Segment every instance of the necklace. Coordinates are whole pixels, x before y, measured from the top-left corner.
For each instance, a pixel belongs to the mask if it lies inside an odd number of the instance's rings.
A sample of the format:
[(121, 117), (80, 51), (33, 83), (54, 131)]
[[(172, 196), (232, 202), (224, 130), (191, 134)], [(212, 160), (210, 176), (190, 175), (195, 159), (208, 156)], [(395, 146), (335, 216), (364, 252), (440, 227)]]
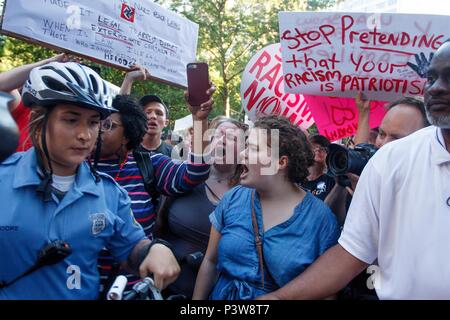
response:
[(211, 177), (210, 178), (219, 183), (221, 183), (225, 181), (228, 183), (229, 180), (230, 182), (230, 179), (234, 176), (234, 172), (233, 174), (227, 177), (223, 177), (217, 178), (213, 176)]
[(119, 169), (114, 179), (116, 181), (118, 181), (119, 176), (121, 172), (121, 171), (126, 163), (127, 163), (128, 157), (128, 153), (125, 157), (125, 158), (120, 164)]
[(217, 194), (211, 189), (209, 185), (205, 182), (205, 185), (208, 190), (219, 203), (221, 201), (221, 197), (217, 196)]

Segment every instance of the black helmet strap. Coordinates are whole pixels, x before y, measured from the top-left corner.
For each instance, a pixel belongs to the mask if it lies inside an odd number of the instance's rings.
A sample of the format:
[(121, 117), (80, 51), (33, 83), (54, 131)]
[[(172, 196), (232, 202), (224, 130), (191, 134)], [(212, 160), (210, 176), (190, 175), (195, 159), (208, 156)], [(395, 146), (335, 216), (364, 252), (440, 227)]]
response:
[(46, 141), (46, 135), (48, 119), (48, 112), (45, 116), (41, 134), (41, 142), (44, 154), (47, 161), (48, 169), (44, 164), (44, 160), (40, 152), (36, 149), (36, 154), (39, 168), (42, 174), (41, 179), (42, 180), (39, 186), (37, 187), (36, 192), (41, 196), (44, 201), (51, 201), (51, 194), (52, 176), (53, 172), (50, 158)]
[(100, 125), (99, 130), (96, 145), (96, 147), (94, 157), (94, 161), (93, 165), (89, 159), (88, 162), (91, 172), (94, 176), (95, 178), (95, 182), (98, 183), (100, 182), (100, 177), (97, 171), (97, 168), (100, 156), (101, 150), (102, 141), (101, 136), (102, 130), (101, 132), (101, 127)]

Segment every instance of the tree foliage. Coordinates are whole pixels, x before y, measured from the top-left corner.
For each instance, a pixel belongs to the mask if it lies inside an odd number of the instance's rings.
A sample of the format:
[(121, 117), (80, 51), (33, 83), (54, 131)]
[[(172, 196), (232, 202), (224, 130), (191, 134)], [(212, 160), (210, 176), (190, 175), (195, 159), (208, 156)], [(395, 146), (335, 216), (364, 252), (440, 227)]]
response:
[(307, 0), (307, 9), (308, 11), (312, 11), (330, 8), (338, 2), (337, 0)]
[(232, 110), (231, 115), (236, 116), (241, 109), (239, 89), (241, 77), (247, 63), (258, 50), (269, 44), (278, 42), (278, 11), (303, 10), (305, 6), (305, 1), (274, 0), (265, 2), (253, 0), (212, 0), (208, 1), (190, 0), (173, 0), (171, 6), (172, 10), (176, 11), (193, 21), (199, 24), (199, 59), (209, 62), (211, 78), (217, 87), (217, 108), (225, 113), (227, 106)]

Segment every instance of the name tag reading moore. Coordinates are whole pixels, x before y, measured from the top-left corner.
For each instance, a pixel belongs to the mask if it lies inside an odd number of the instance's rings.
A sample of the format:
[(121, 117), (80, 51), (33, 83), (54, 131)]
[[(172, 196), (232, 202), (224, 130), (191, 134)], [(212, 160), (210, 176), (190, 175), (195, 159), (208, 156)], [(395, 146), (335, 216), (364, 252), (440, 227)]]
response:
[(198, 25), (148, 0), (131, 1), (111, 0), (7, 0), (4, 8), (2, 26), (2, 33), (31, 42), (77, 54), (108, 65), (112, 65), (124, 69), (136, 63), (148, 68), (154, 78), (163, 82), (182, 87), (187, 87), (186, 70), (186, 64), (195, 60), (198, 37)]
[(369, 99), (376, 100), (391, 101), (405, 95), (422, 95), (424, 81), (423, 77), (430, 56), (450, 35), (448, 27), (450, 16), (408, 14), (368, 13), (345, 13), (279, 12), (279, 26), (283, 69), (285, 78), (285, 92), (327, 96), (354, 97), (358, 91), (363, 91)]

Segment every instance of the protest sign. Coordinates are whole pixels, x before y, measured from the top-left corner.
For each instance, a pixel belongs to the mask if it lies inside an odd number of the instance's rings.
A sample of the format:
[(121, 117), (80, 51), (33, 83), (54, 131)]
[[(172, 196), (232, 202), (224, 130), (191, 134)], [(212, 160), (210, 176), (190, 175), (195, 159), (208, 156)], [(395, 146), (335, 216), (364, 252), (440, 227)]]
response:
[(103, 63), (125, 69), (136, 63), (147, 68), (155, 79), (181, 87), (186, 87), (186, 64), (196, 60), (196, 54), (198, 31), (198, 25), (148, 0), (125, 1), (121, 0), (15, 0), (5, 2), (2, 25), (2, 33), (66, 52), (70, 52)]
[(430, 53), (435, 51), (450, 35), (450, 31), (447, 26), (450, 21), (450, 16), (406, 14), (371, 13), (279, 12), (279, 22), (283, 65), (286, 92), (326, 96), (354, 97), (361, 90), (371, 100), (393, 101), (402, 96), (422, 95), (425, 80), (419, 74), (423, 76), (430, 59)]
[[(305, 95), (304, 97), (311, 111), (320, 134), (325, 136), (331, 141), (335, 141), (346, 137), (355, 135), (358, 125), (358, 110), (355, 103), (355, 100), (350, 98), (343, 98), (320, 96), (313, 96)], [(385, 102), (377, 101), (371, 101), (370, 106), (369, 124), (371, 128), (375, 128), (379, 126), (386, 112), (384, 108)]]
[(302, 95), (285, 93), (283, 83), (283, 74), (281, 62), (280, 47), (280, 43), (267, 46), (256, 53), (248, 63), (243, 73), (240, 88), (242, 107), (252, 122), (262, 115), (268, 115), (272, 114), (281, 115), (289, 119), (294, 124), (304, 129), (308, 128), (315, 122)]
[(193, 119), (191, 114), (179, 119), (175, 119), (174, 130), (172, 131), (176, 132), (183, 131), (191, 127), (193, 127)]

